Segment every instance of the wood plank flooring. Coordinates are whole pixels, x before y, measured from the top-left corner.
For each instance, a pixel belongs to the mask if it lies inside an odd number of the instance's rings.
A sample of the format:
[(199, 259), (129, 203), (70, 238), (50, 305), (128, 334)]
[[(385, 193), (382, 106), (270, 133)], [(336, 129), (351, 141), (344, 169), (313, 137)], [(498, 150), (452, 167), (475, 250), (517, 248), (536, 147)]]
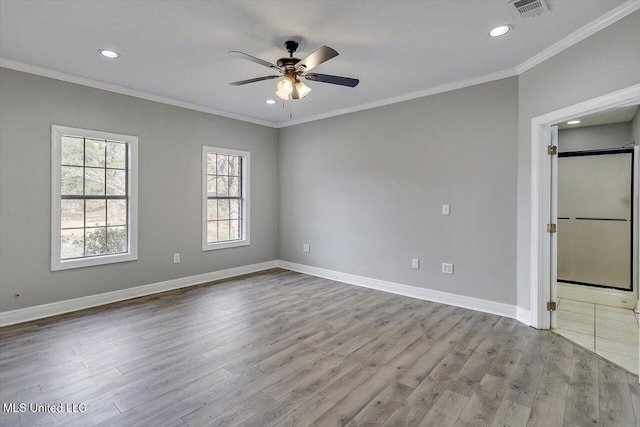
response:
[(640, 425), (640, 390), (637, 377), (549, 331), (537, 331), (511, 319), (352, 286), (278, 269), (209, 284), (164, 293), (52, 318), (0, 329), (0, 399), (1, 403), (85, 404), (85, 413), (10, 412), (4, 406), (0, 418), (1, 426), (205, 426), (533, 426)]

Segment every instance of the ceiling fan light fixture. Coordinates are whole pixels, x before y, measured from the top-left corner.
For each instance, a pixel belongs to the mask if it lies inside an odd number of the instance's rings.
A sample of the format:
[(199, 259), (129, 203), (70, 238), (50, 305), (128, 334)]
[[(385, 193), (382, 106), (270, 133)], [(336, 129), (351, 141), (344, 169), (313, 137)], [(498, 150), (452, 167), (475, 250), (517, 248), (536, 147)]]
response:
[(283, 100), (289, 100), (291, 95), (293, 91), (293, 85), (290, 80), (289, 76), (285, 76), (285, 78), (279, 82), (277, 86), (277, 91), (274, 93)]
[(295, 85), (297, 92), (298, 90), (299, 98), (301, 99), (308, 95), (311, 91), (311, 89), (302, 82), (298, 80)]

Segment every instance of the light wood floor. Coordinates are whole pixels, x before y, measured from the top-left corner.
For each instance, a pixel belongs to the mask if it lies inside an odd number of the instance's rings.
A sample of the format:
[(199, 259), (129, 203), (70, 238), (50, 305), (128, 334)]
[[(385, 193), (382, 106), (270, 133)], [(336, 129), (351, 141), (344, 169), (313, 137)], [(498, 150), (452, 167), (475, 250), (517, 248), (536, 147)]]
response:
[(231, 426), (335, 426), (350, 425), (425, 426), (624, 425), (635, 426), (640, 412), (640, 390), (637, 377), (549, 331), (537, 331), (511, 319), (356, 287), (282, 270), (273, 270), (205, 286), (183, 289), (46, 320), (0, 329), (0, 399), (4, 403), (86, 404), (86, 413), (2, 413), (1, 425), (205, 426)]

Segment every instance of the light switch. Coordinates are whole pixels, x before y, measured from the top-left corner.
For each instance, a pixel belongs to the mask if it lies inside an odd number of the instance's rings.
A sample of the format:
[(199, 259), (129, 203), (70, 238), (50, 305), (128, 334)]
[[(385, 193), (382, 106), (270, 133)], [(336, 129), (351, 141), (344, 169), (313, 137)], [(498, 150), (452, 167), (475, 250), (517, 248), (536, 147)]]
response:
[(442, 215), (450, 215), (450, 205), (448, 204), (443, 204), (442, 207)]

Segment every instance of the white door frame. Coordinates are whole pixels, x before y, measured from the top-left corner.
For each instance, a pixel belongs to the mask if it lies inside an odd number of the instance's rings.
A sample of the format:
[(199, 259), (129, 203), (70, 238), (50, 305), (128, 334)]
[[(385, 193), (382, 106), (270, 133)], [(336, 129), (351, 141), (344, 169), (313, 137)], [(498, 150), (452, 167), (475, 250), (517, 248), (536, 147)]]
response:
[(551, 239), (546, 227), (549, 221), (551, 209), (551, 163), (548, 159), (547, 148), (551, 139), (551, 126), (558, 123), (581, 115), (585, 115), (612, 108), (640, 103), (640, 83), (629, 87), (533, 118), (531, 122), (531, 205), (530, 216), (531, 220), (530, 241), (530, 300), (531, 326), (540, 329), (550, 329), (550, 317), (546, 309), (546, 302), (551, 301)]

